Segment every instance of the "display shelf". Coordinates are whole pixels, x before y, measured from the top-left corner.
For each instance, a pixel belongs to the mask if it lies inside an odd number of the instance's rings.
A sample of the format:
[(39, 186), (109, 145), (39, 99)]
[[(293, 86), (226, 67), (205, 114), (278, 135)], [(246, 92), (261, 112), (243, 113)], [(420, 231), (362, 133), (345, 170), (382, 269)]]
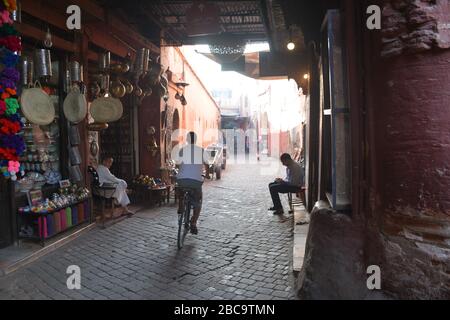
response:
[[(76, 227), (86, 223), (92, 223), (92, 198), (89, 197), (85, 199), (57, 209), (50, 212), (22, 212), (18, 211), (17, 213), (19, 217), (17, 226), (18, 230), (18, 238), (23, 239), (39, 241), (44, 248), (45, 244), (45, 241), (54, 237), (62, 234)], [(21, 235), (20, 232), (21, 227), (26, 225), (30, 226), (38, 235), (34, 234), (30, 236), (26, 235)], [(51, 216), (52, 222), (51, 226), (53, 231), (50, 235), (46, 234), (50, 225), (47, 218)], [(67, 217), (67, 208), (71, 209), (69, 222), (65, 219), (61, 219), (61, 214)], [(83, 205), (83, 214), (81, 217), (78, 212), (78, 206)], [(57, 226), (53, 224), (56, 221), (61, 221), (65, 221)], [(72, 218), (75, 210), (77, 212), (76, 219)], [(59, 214), (59, 218), (57, 220), (54, 214)], [(25, 219), (29, 223), (23, 223)]]
[(66, 206), (58, 208), (50, 212), (20, 212), (19, 210), (18, 214), (29, 215), (33, 215), (44, 216), (50, 214), (52, 214), (61, 210), (63, 210), (73, 206), (81, 204), (87, 201), (89, 201), (90, 198), (89, 198), (84, 199), (84, 200), (72, 203)]

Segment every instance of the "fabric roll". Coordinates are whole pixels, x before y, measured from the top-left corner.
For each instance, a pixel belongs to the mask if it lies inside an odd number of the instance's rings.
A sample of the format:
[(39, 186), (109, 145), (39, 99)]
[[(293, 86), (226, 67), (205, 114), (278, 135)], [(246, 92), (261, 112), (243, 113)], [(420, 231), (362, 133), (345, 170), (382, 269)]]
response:
[(42, 225), (43, 217), (38, 217), (38, 234), (41, 239), (42, 236)]
[(66, 215), (66, 210), (64, 209), (60, 211), (61, 230), (62, 231), (63, 231), (67, 228)]
[(53, 228), (55, 233), (57, 233), (61, 232), (61, 222), (59, 218), (59, 210), (58, 212), (54, 212), (51, 214), (53, 221)]
[(72, 226), (74, 226), (78, 224), (78, 213), (77, 206), (73, 206), (72, 208), (71, 206), (72, 214)]
[(77, 205), (78, 209), (78, 219), (79, 223), (83, 222), (85, 220), (84, 217), (84, 207), (83, 203), (81, 203)]
[(66, 222), (67, 228), (71, 227), (72, 225), (72, 211), (70, 207), (69, 207), (65, 209), (66, 211)]
[(59, 231), (57, 232), (60, 232), (64, 230), (61, 225), (61, 220), (63, 213), (62, 211), (58, 211), (58, 215), (56, 216), (57, 222), (56, 220), (56, 225), (58, 226), (57, 230)]
[(48, 238), (49, 234), (48, 236), (48, 230), (47, 217), (44, 217), (44, 237), (47, 238)]
[(61, 232), (61, 212), (59, 211), (54, 214), (55, 216), (55, 229), (57, 233)]
[(54, 226), (53, 215), (51, 214), (47, 214), (46, 219), (47, 217), (47, 228), (48, 236), (52, 236), (54, 233)]
[(60, 221), (59, 219), (60, 223), (60, 227), (59, 227), (61, 232), (64, 231), (65, 228), (62, 227), (64, 227), (63, 220), (63, 215), (65, 219), (65, 211), (64, 213), (61, 209), (59, 212)]

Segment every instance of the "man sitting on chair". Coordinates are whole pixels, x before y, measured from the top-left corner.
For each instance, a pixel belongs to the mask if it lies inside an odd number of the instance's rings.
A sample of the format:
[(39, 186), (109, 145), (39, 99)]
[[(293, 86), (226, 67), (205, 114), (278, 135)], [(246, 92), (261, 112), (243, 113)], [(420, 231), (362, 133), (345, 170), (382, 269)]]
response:
[(109, 171), (111, 167), (113, 162), (113, 158), (109, 156), (105, 156), (102, 161), (102, 164), (98, 165), (97, 170), (99, 181), (100, 186), (107, 185), (114, 185), (116, 189), (113, 195), (117, 203), (123, 207), (125, 212), (130, 216), (134, 213), (127, 208), (130, 202), (129, 198), (126, 192), (127, 188), (127, 183), (123, 180), (116, 177)]
[(296, 193), (300, 191), (303, 185), (303, 175), (301, 166), (297, 162), (293, 160), (289, 154), (286, 153), (281, 155), (280, 159), (283, 165), (287, 167), (286, 169), (287, 177), (284, 179), (278, 178), (273, 182), (269, 184), (269, 188), (273, 203), (274, 206), (268, 210), (274, 211), (274, 214), (283, 214), (283, 208), (280, 200), (279, 193)]

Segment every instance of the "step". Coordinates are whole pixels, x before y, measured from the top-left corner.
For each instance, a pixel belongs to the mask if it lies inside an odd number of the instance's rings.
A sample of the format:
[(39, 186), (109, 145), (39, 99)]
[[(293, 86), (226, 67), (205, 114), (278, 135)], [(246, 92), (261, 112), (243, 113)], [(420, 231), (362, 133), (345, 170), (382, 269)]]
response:
[(300, 272), (302, 268), (305, 255), (307, 238), (309, 227), (309, 215), (303, 205), (298, 206), (294, 206), (294, 232), (293, 255), (293, 272)]

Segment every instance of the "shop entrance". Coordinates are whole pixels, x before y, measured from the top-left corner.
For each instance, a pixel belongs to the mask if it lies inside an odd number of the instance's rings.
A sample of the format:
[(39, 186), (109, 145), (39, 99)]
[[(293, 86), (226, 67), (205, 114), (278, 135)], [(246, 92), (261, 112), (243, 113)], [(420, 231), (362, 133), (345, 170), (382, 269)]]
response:
[(118, 177), (127, 181), (131, 181), (135, 175), (134, 154), (135, 154), (134, 133), (134, 117), (135, 103), (133, 97), (126, 96), (122, 101), (124, 107), (123, 110), (123, 117), (117, 121), (109, 123), (108, 129), (100, 132), (100, 151), (101, 157), (108, 155), (112, 157), (114, 160), (111, 172)]

